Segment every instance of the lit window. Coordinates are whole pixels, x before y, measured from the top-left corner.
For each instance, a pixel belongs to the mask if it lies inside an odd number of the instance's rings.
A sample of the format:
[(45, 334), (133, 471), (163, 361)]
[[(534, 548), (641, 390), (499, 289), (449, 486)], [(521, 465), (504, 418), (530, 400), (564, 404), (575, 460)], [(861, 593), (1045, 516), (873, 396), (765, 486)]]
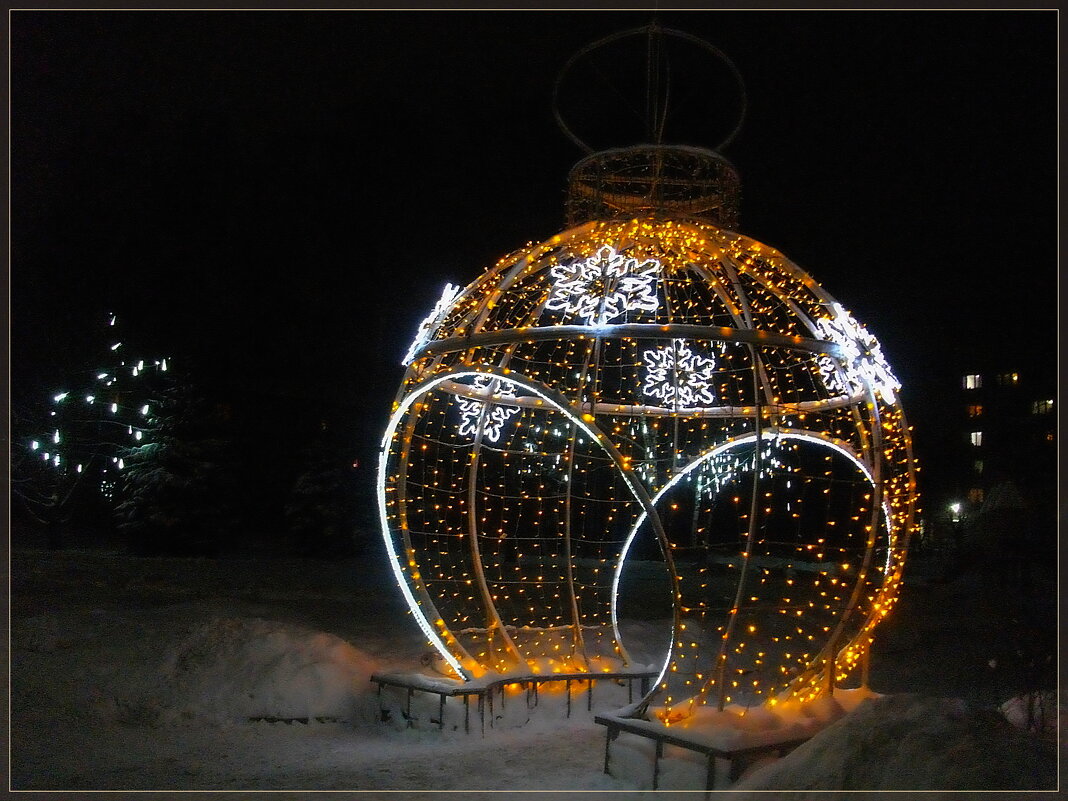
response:
[(1019, 382), (1019, 377), (1018, 373), (1013, 372), (1011, 373), (1005, 373), (997, 375), (996, 379), (998, 384), (1004, 386), (1016, 386)]
[(984, 497), (984, 491), (980, 488), (973, 488), (969, 490), (968, 499), (970, 503), (977, 505), (982, 504)]
[(984, 465), (983, 460), (974, 460), (974, 469), (975, 473), (981, 475), (983, 471)]
[(970, 443), (974, 446), (978, 447), (982, 445), (983, 433), (980, 431), (974, 431), (969, 433), (969, 437)]
[(969, 374), (964, 376), (963, 381), (963, 385), (965, 389), (977, 389), (982, 387), (982, 379), (980, 374)]
[(1049, 431), (1046, 435), (1046, 440), (1049, 442), (1053, 442), (1055, 439), (1055, 435), (1053, 431)]
[(1040, 414), (1052, 412), (1054, 403), (1054, 400), (1041, 400), (1039, 401), (1035, 401), (1032, 405), (1032, 413), (1036, 414)]
[(983, 406), (978, 404), (972, 404), (967, 407), (967, 413), (969, 417), (977, 417), (983, 414)]

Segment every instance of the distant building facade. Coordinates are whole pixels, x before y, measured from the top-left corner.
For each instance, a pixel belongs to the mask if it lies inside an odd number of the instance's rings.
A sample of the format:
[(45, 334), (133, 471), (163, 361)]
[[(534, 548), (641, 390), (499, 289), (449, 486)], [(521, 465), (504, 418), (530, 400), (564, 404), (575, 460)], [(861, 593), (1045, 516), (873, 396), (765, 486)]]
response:
[(957, 398), (955, 416), (956, 440), (952, 446), (955, 489), (964, 517), (975, 517), (991, 500), (991, 493), (1006, 482), (1015, 485), (1025, 503), (1039, 514), (1053, 512), (1056, 505), (1056, 463), (1057, 439), (1055, 383), (1050, 374), (1005, 367), (999, 371), (978, 371), (957, 376), (955, 391), (949, 396)]

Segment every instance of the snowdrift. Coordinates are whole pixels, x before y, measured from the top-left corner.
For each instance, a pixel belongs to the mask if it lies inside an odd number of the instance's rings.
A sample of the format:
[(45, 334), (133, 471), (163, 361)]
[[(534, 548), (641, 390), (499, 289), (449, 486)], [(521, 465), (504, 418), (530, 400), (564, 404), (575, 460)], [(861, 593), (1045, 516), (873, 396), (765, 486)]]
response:
[[(792, 801), (825, 799), (827, 790), (1029, 790), (1052, 789), (1056, 786), (1056, 753), (1039, 741), (1016, 728), (993, 710), (977, 709), (958, 699), (930, 698), (910, 693), (865, 700), (852, 712), (785, 757), (753, 771), (736, 784), (733, 791), (801, 790), (809, 793), (790, 793)], [(731, 792), (730, 801), (759, 801), (768, 797), (760, 792)]]
[[(533, 709), (516, 693), (494, 708), (494, 722), (486, 737), (464, 733), (462, 701), (450, 698), (442, 731), (437, 725), (438, 698), (415, 696), (412, 725), (403, 717), (404, 693), (383, 693), (380, 707), (371, 672), (416, 670), (428, 646), (386, 571), (366, 571), (361, 561), (318, 563), (264, 560), (139, 559), (113, 553), (15, 552), (12, 558), (11, 701), (11, 785), (15, 790), (202, 791), (403, 791), (406, 798), (433, 798), (430, 789), (461, 792), (578, 790), (614, 801), (646, 798), (652, 775), (653, 742), (621, 735), (612, 745), (611, 775), (602, 774), (606, 736), (578, 695), (568, 718), (563, 691), (546, 689)], [(1052, 787), (1054, 756), (1025, 731), (1013, 729), (992, 709), (982, 712), (959, 702), (892, 694), (832, 721), (839, 711), (827, 703), (827, 727), (790, 756), (752, 768), (736, 787), (738, 797), (779, 798), (778, 788), (799, 788), (789, 798), (815, 797), (815, 789), (947, 788), (947, 792), (965, 788)], [(893, 693), (919, 685), (931, 696), (958, 693), (954, 675), (979, 676), (965, 658), (972, 629), (929, 613), (902, 617), (897, 645), (872, 667), (874, 689)], [(697, 798), (706, 778), (703, 758), (668, 748), (661, 763), (659, 798)], [(636, 660), (654, 662), (670, 635), (670, 620), (623, 620), (624, 636)], [(796, 720), (751, 711), (733, 727), (755, 738)], [(627, 688), (605, 681), (592, 693), (595, 714), (617, 710), (628, 702)], [(1026, 728), (1033, 701), (1000, 698), (1005, 715)], [(924, 685), (931, 641), (939, 644), (941, 685)], [(1053, 695), (1042, 697), (1047, 727), (1061, 710)], [(955, 608), (936, 587), (931, 608)]]
[(371, 660), (353, 646), (333, 635), (274, 621), (240, 618), (233, 619), (215, 618), (196, 629), (191, 635), (168, 651), (159, 670), (159, 682), (154, 691), (154, 700), (160, 705), (162, 721), (189, 720), (245, 721), (254, 718), (280, 719), (315, 718), (354, 721), (358, 713), (358, 701), (369, 693), (369, 676), (375, 668)]

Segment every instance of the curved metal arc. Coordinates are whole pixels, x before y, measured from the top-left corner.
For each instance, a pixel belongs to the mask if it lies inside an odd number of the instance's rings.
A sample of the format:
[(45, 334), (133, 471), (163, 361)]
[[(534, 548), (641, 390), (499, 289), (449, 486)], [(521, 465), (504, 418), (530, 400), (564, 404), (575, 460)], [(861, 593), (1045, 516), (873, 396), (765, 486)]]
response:
[[(572, 619), (572, 656), (578, 654), (586, 661), (585, 646), (576, 592), (571, 554), (571, 501), (575, 438), (575, 425), (572, 421), (567, 474), (567, 490), (565, 506), (564, 532), (566, 571), (570, 611)], [(560, 246), (564, 238), (559, 235), (528, 251), (505, 270), (496, 287), (486, 295), (471, 323), (469, 335), (479, 333), (498, 299), (522, 276), (543, 257), (544, 253)], [(551, 286), (545, 292), (527, 318), (527, 325), (541, 316), (552, 293)], [(498, 368), (506, 368), (521, 341), (517, 340), (507, 344), (503, 358), (498, 362)], [(569, 230), (567, 242), (585, 233), (595, 224), (591, 222)], [(470, 509), (474, 509), (473, 490)], [(449, 381), (452, 387), (464, 387)], [(586, 371), (585, 366), (582, 374), (584, 382)], [(502, 632), (507, 636), (506, 630), (502, 627)], [(623, 653), (621, 644), (617, 643)], [(536, 252), (537, 258), (532, 259)]]
[[(775, 267), (782, 270), (806, 287), (822, 303), (827, 305), (838, 301), (801, 267), (775, 248), (743, 234), (731, 231), (730, 238), (736, 247), (741, 246), (758, 254)], [(781, 298), (785, 297), (779, 288), (768, 283), (759, 275), (752, 273), (754, 279)], [(723, 241), (718, 241), (718, 246), (725, 254), (728, 249)], [(727, 230), (714, 226), (722, 232)], [(806, 315), (801, 319), (807, 319)]]
[[(877, 530), (879, 514), (882, 510), (883, 490), (881, 483), (882, 459), (878, 456), (882, 448), (881, 423), (878, 407), (874, 397), (874, 391), (869, 385), (868, 390), (873, 409), (874, 422), (871, 428), (873, 433), (870, 453), (873, 461), (872, 470), (872, 528), (873, 536), (870, 541), (865, 541), (865, 551), (852, 592), (842, 613), (832, 633), (828, 639), (826, 647), (817, 654), (813, 662), (818, 664), (821, 659), (827, 661), (827, 670), (833, 670), (838, 658), (837, 643), (860, 599), (871, 565), (875, 550), (874, 534)], [(887, 517), (888, 534), (891, 524), (889, 517)], [(888, 566), (891, 549), (888, 541)]]
[[(892, 565), (896, 562), (899, 569), (904, 563), (912, 531), (915, 508), (916, 487), (915, 472), (916, 468), (913, 456), (911, 439), (906, 419), (900, 405), (895, 405), (898, 413), (901, 417), (900, 428), (902, 435), (908, 481), (905, 491), (907, 495), (907, 503), (902, 524), (892, 529), (884, 571), (887, 576), (891, 576)], [(871, 629), (878, 620), (881, 614), (879, 610), (872, 609), (863, 627)], [(888, 528), (892, 525), (890, 501), (883, 498), (882, 511), (888, 522)], [(880, 594), (885, 598), (885, 587), (880, 589)]]
[[(765, 258), (777, 268), (782, 270), (806, 287), (821, 304), (829, 306), (837, 302), (830, 294), (811, 278), (807, 273), (778, 251), (772, 249)], [(819, 332), (814, 322), (785, 291), (755, 270), (748, 270), (744, 272), (785, 304), (818, 341), (826, 341), (819, 337)], [(730, 255), (721, 247), (724, 267), (741, 297), (745, 297), (740, 285), (740, 276), (742, 268), (737, 259)], [(857, 407), (851, 406), (851, 414), (857, 431), (865, 448), (869, 446), (868, 435)], [(841, 361), (841, 353), (825, 353), (835, 357), (835, 368), (844, 387), (849, 385)], [(764, 248), (763, 244), (738, 234), (738, 241), (745, 241)], [(872, 459), (878, 461), (878, 450), (872, 450)], [(762, 369), (761, 376), (768, 388), (767, 378)], [(874, 398), (870, 398), (870, 402), (875, 403)]]
[[(414, 549), (412, 545), (407, 515), (407, 494), (406, 485), (411, 452), (410, 440), (418, 420), (417, 416), (413, 415), (408, 417), (403, 430), (403, 437), (400, 454), (400, 462), (396, 474), (395, 487), (397, 510), (400, 526), (400, 534), (410, 568), (413, 560)], [(416, 582), (415, 593), (425, 608), (432, 610), (435, 620), (443, 620), (442, 616), (426, 588), (425, 584), (421, 579)], [(454, 649), (462, 664), (477, 664), (468, 651), (447, 629), (445, 635), (445, 645)]]
[[(753, 365), (752, 376), (754, 387), (754, 440), (758, 443), (754, 450), (754, 460), (752, 482), (752, 492), (749, 523), (745, 548), (735, 596), (728, 621), (721, 641), (716, 667), (719, 688), (718, 711), (723, 711), (725, 700), (725, 674), (728, 648), (735, 628), (749, 572), (753, 545), (758, 527), (758, 518), (760, 479), (762, 467), (762, 450), (760, 443), (762, 430), (761, 407), (761, 384), (764, 379), (763, 365), (755, 348), (750, 345), (749, 350)], [(696, 699), (700, 698), (704, 689), (698, 695), (691, 697), (690, 704), (691, 710)]]
[(759, 329), (744, 329), (671, 323), (667, 324), (649, 323), (622, 323), (599, 326), (581, 325), (554, 325), (479, 332), (430, 342), (414, 355), (416, 359), (429, 355), (465, 350), (475, 347), (487, 347), (521, 341), (541, 341), (559, 339), (607, 338), (611, 336), (641, 338), (680, 338), (697, 340), (730, 341), (791, 348), (807, 352), (840, 355), (841, 347), (832, 342), (796, 336), (777, 334)]
[(560, 88), (567, 74), (578, 60), (600, 47), (621, 39), (641, 34), (665, 34), (694, 44), (721, 60), (727, 67), (735, 81), (740, 94), (741, 106), (737, 123), (731, 131), (713, 150), (717, 151), (726, 147), (736, 138), (744, 123), (748, 108), (748, 100), (744, 82), (740, 72), (734, 63), (723, 51), (706, 41), (692, 34), (672, 28), (665, 28), (655, 24), (648, 25), (610, 34), (583, 47), (568, 59), (558, 74), (552, 90), (552, 101), (553, 115), (564, 134), (587, 154), (595, 153), (594, 149), (577, 136), (565, 122), (561, 113), (559, 103)]
[[(762, 430), (760, 440), (790, 439), (811, 442), (834, 450), (849, 459), (864, 475), (869, 482), (874, 482), (872, 472), (847, 443), (831, 437), (803, 431), (770, 427)], [(707, 461), (732, 449), (754, 442), (757, 438), (753, 432), (729, 439), (693, 460), (672, 476), (650, 499), (654, 507), (676, 484)], [(635, 537), (646, 519), (643, 512), (635, 522), (625, 541), (617, 562), (612, 589), (612, 619), (616, 620), (619, 582), (627, 555)], [(892, 543), (894, 527), (889, 509), (884, 502), (882, 509), (887, 527), (888, 543)], [(671, 654), (669, 650), (654, 687), (659, 686), (670, 667)]]
[(506, 649), (519, 665), (525, 661), (521, 653), (508, 633), (489, 589), (482, 563), (481, 551), (478, 541), (478, 514), (476, 506), (477, 494), (477, 474), (486, 421), (492, 404), (486, 401), (482, 406), (474, 441), (472, 447), (468, 469), (468, 533), (471, 563), (488, 618), (489, 647), (492, 652), (494, 632), (500, 635)]
[[(805, 271), (780, 252), (746, 236), (738, 234), (734, 243), (746, 243), (750, 250), (759, 254), (771, 266), (784, 272), (805, 287), (821, 305), (829, 307), (839, 302)], [(756, 270), (745, 270), (746, 274), (785, 304), (810, 332), (817, 341), (824, 341), (814, 321), (784, 289)], [(852, 415), (857, 431), (865, 451), (871, 448), (868, 435), (857, 407), (852, 406)], [(841, 353), (825, 353), (835, 357), (835, 367), (843, 386), (849, 386), (841, 360)], [(737, 259), (730, 255), (721, 247), (725, 259), (729, 259), (732, 272), (741, 274), (742, 268)], [(871, 450), (873, 462), (877, 464), (878, 452), (877, 448)], [(876, 401), (868, 387), (868, 401), (873, 405)]]
[[(462, 676), (468, 677), (468, 672), (464, 671), (433, 630), (403, 577), (391, 539), (386, 509), (385, 494), (386, 461), (389, 451), (389, 445), (400, 419), (415, 400), (446, 381), (465, 376), (488, 376), (513, 384), (541, 397), (548, 404), (562, 413), (602, 447), (616, 465), (629, 489), (643, 508), (642, 520), (651, 519), (665, 551), (665, 559), (672, 568), (672, 575), (676, 576), (667, 543), (666, 535), (648, 495), (609, 438), (597, 427), (582, 419), (581, 411), (574, 408), (567, 399), (555, 392), (537, 384), (523, 376), (488, 366), (481, 366), (476, 369), (462, 369), (435, 376), (412, 389), (393, 413), (384, 438), (380, 459), (379, 499), (383, 532), (391, 558), (393, 569), (411, 610), (421, 628), (445, 659)], [(612, 624), (618, 646), (625, 663), (630, 661), (618, 633), (613, 604)], [(677, 597), (677, 577), (673, 587), (673, 597)]]
[[(421, 603), (417, 601), (405, 576), (393, 544), (392, 530), (389, 523), (386, 497), (387, 465), (391, 443), (401, 418), (419, 393), (412, 393), (405, 398), (391, 416), (385, 432), (380, 450), (379, 460), (378, 501), (381, 527), (395, 578), (416, 621), (428, 639), (457, 674), (468, 681), (472, 676), (453, 655), (441, 640), (422, 611)], [(423, 595), (427, 595), (425, 588), (420, 580), (418, 585)]]
[[(911, 531), (913, 510), (915, 503), (915, 465), (912, 458), (911, 441), (907, 434), (908, 429), (901, 406), (893, 403), (901, 417), (909, 483), (906, 489), (908, 496), (906, 515), (902, 526), (894, 526), (890, 501), (885, 498), (880, 484), (875, 484), (875, 478), (881, 477), (883, 459), (878, 456), (883, 447), (883, 437), (877, 433), (873, 454), (875, 459), (875, 475), (869, 479), (875, 487), (872, 519), (873, 531), (877, 525), (878, 516), (881, 511), (887, 527), (887, 553), (883, 570), (887, 580), (891, 578), (892, 565), (896, 562), (899, 567), (903, 564)], [(858, 602), (874, 550), (874, 544), (866, 550), (864, 563), (851, 597), (826, 647), (811, 660), (811, 666), (827, 660), (848, 617)], [(882, 609), (875, 606), (868, 613), (858, 632), (858, 636), (872, 630), (884, 613)], [(879, 408), (873, 389), (869, 385), (868, 390), (876, 422), (876, 430), (881, 432)], [(885, 582), (876, 592), (884, 604), (890, 589)], [(794, 680), (799, 684), (815, 675), (814, 670), (808, 669)], [(904, 530), (904, 543), (897, 542), (900, 530)]]

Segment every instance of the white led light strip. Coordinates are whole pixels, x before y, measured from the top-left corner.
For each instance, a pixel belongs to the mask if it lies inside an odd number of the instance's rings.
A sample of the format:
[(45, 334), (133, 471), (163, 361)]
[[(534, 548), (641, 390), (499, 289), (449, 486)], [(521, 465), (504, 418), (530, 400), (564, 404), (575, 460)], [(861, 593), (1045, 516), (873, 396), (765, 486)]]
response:
[[(378, 496), (380, 520), (383, 534), (396, 580), (420, 628), (449, 665), (461, 676), (466, 679), (470, 678), (469, 674), (449, 651), (431, 625), (405, 579), (394, 545), (388, 518), (386, 500), (387, 464), (391, 443), (399, 423), (414, 401), (445, 382), (468, 376), (479, 378), (494, 379), (522, 388), (540, 397), (552, 408), (562, 413), (579, 428), (611, 454), (604, 434), (592, 427), (578, 415), (548, 395), (533, 382), (517, 376), (510, 377), (488, 369), (484, 370), (464, 370), (440, 375), (417, 387), (404, 398), (392, 415), (385, 431), (380, 452), (379, 465)], [(643, 499), (626, 475), (622, 475), (628, 488), (643, 507)], [(622, 647), (615, 622), (614, 593), (612, 619), (617, 642)], [(644, 511), (640, 519), (645, 520)]]

